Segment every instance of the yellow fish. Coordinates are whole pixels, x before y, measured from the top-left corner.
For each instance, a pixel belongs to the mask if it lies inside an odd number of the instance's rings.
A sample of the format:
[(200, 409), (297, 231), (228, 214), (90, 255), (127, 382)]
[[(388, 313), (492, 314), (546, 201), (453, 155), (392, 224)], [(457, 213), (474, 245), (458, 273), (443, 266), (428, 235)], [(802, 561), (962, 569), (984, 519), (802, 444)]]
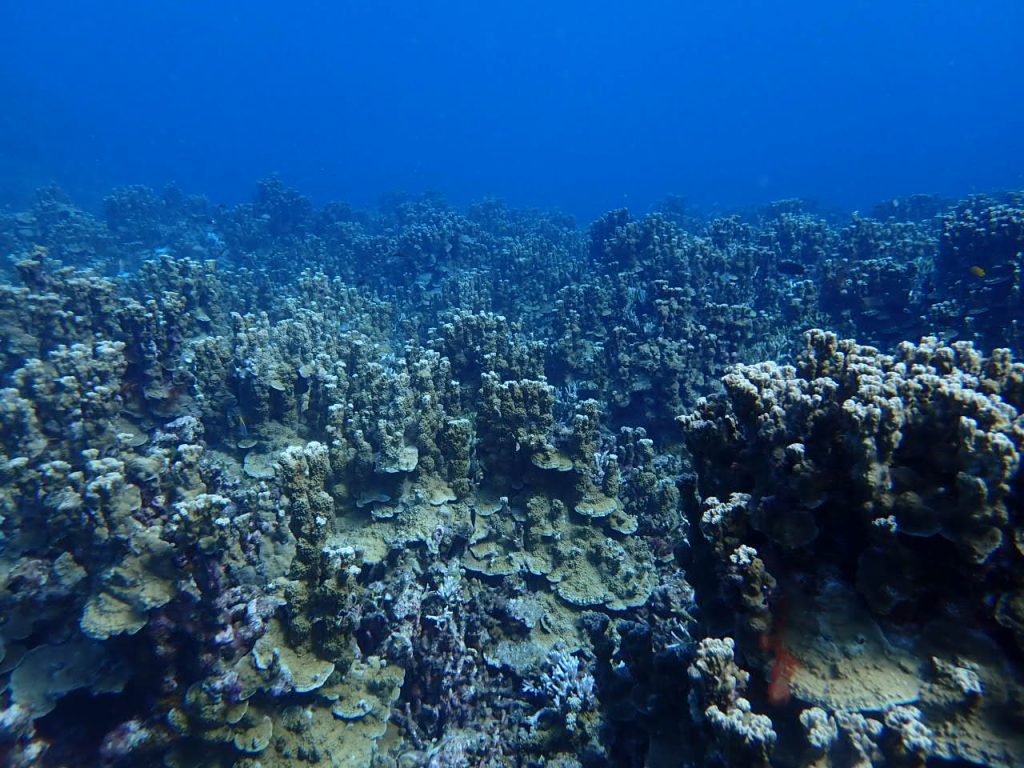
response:
[(969, 270), (972, 275), (978, 278), (984, 278), (987, 274), (985, 269), (978, 265), (972, 265)]

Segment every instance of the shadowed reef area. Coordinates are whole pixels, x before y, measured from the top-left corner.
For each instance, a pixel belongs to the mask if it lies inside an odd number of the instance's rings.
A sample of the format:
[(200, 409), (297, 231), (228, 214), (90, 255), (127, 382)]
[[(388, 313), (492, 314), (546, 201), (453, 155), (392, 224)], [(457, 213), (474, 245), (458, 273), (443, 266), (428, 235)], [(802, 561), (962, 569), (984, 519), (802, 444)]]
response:
[(173, 190), (116, 189), (99, 217), (79, 210), (57, 190), (41, 190), (31, 210), (0, 213), (0, 499), (0, 764), (13, 766), (366, 767), (688, 768), (692, 766), (856, 767), (1024, 764), (1024, 363), (1024, 194), (892, 200), (868, 214), (833, 216), (792, 200), (727, 217), (699, 218), (674, 199), (645, 217), (614, 210), (581, 230), (571, 218), (484, 201), (459, 211), (432, 197), (390, 198), (372, 212), (332, 203), (320, 208), (274, 179), (259, 183), (251, 203), (227, 209)]

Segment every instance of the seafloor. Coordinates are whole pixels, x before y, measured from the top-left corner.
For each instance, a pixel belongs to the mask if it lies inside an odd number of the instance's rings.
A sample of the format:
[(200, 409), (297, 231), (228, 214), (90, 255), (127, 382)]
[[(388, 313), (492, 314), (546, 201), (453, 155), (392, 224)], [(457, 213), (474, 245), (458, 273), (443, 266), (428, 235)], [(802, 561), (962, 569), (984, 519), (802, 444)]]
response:
[(642, 219), (614, 210), (581, 231), (569, 217), (481, 202), (461, 212), (432, 197), (389, 199), (371, 213), (332, 203), (320, 209), (276, 180), (265, 181), (248, 204), (227, 209), (171, 190), (117, 189), (96, 218), (49, 189), (26, 211), (0, 217), (0, 556), (0, 764), (5, 766), (474, 767), (902, 766), (1024, 765), (1024, 487), (1019, 470), (1024, 431), (1024, 315), (1024, 193), (974, 197), (958, 202), (922, 196), (891, 201), (868, 215), (834, 216), (790, 200), (728, 217), (697, 218), (675, 199)]

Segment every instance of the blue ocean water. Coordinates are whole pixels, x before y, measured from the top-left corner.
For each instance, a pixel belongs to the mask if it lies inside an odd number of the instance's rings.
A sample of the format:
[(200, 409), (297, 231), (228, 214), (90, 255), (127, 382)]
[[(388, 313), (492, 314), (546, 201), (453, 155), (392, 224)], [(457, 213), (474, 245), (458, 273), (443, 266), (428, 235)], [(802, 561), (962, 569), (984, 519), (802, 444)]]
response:
[(848, 210), (917, 191), (953, 196), (1020, 186), (1024, 178), (1024, 105), (1019, 96), (1024, 65), (1020, 43), (1024, 6), (1016, 0), (971, 3), (869, 0), (845, 2), (735, 0), (541, 1), (483, 3), (460, 0), (377, 2), (174, 2), (6, 0), (0, 8), (0, 174), (4, 203), (24, 201), (41, 184), (58, 183), (81, 204), (97, 203), (111, 187), (138, 182), (159, 188), (174, 180), (182, 189), (228, 203), (247, 199), (255, 180), (274, 172), (321, 203), (332, 198), (370, 206), (385, 192), (439, 190), (458, 203), (496, 195), (517, 205), (558, 206), (586, 221), (623, 204), (642, 212), (669, 193), (683, 195), (697, 208), (732, 207), (797, 196)]

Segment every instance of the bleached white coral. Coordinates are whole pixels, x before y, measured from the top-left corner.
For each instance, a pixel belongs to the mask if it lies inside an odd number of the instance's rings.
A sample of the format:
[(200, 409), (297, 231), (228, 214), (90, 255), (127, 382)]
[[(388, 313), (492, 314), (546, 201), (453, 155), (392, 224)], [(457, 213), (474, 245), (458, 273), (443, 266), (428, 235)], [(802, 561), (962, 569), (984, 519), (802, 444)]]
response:
[(561, 717), (567, 731), (571, 732), (575, 731), (580, 714), (594, 708), (594, 695), (595, 681), (593, 676), (581, 659), (560, 649), (553, 649), (548, 655), (543, 674), (536, 683), (526, 682), (523, 687), (526, 692), (547, 700), (548, 704), (535, 714), (532, 719), (534, 723), (544, 712), (552, 712)]

